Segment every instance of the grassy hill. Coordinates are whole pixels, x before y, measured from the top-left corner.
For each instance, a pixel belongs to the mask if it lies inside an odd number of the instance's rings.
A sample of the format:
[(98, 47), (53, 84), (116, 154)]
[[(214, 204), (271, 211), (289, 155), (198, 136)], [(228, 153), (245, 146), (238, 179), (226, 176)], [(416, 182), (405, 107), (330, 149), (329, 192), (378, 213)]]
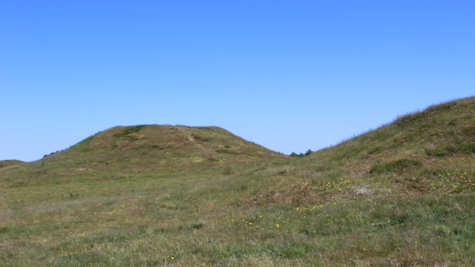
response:
[(0, 160), (0, 168), (16, 165), (23, 163), (25, 162), (18, 160)]
[(475, 266), (475, 195), (475, 98), (471, 97), (429, 107), (423, 111), (401, 116), (391, 123), (307, 156), (292, 158), (243, 140), (218, 127), (157, 126), (153, 125), (112, 128), (94, 135), (68, 149), (16, 168), (0, 172), (0, 264), (8, 266), (42, 265), (47, 266), (332, 266)]

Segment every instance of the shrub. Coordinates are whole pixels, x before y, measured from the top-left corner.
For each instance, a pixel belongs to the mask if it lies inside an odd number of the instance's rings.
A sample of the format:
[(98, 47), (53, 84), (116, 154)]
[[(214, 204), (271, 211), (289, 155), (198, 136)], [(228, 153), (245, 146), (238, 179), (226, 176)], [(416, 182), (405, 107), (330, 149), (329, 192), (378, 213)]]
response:
[(310, 148), (304, 155), (303, 153), (297, 154), (294, 152), (291, 153), (290, 156), (295, 157), (301, 157), (309, 155), (313, 153), (314, 153)]

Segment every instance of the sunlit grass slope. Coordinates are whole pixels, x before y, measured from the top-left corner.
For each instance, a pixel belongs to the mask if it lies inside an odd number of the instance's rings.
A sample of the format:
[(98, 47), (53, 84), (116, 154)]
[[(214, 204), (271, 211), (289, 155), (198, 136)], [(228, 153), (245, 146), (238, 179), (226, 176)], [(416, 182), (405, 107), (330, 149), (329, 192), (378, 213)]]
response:
[(291, 158), (246, 141), (218, 127), (158, 126), (154, 125), (113, 128), (92, 136), (68, 149), (14, 169), (0, 171), (1, 196), (0, 224), (0, 265), (24, 266), (33, 265), (56, 266), (475, 266), (475, 98), (466, 98), (430, 107), (423, 111), (399, 117), (392, 123), (304, 157)]
[(19, 164), (23, 163), (23, 161), (17, 160), (0, 160), (0, 168), (6, 167)]

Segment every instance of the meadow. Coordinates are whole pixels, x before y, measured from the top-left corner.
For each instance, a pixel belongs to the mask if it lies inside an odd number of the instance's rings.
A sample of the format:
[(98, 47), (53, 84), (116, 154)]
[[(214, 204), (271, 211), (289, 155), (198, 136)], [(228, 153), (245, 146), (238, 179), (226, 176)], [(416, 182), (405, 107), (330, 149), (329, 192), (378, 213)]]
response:
[(475, 266), (475, 97), (434, 105), (422, 111), (400, 116), (390, 123), (327, 148), (303, 155), (288, 156), (247, 141), (219, 127), (198, 127), (159, 125), (144, 125), (112, 128), (96, 134), (67, 149), (33, 162), (16, 164), (13, 168), (0, 167), (0, 265), (5, 266)]

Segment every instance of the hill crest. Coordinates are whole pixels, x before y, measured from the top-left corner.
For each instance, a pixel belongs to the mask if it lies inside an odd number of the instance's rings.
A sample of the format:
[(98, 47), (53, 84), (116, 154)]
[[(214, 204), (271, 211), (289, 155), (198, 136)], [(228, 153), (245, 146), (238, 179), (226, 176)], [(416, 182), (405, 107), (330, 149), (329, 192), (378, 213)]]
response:
[(256, 162), (289, 157), (243, 139), (220, 127), (201, 127), (158, 125), (137, 125), (135, 126), (117, 126), (97, 133), (63, 151), (54, 154), (48, 157), (48, 161), (53, 161), (73, 159), (85, 161), (82, 165), (103, 163), (104, 164), (130, 162), (144, 168), (162, 166), (192, 165), (197, 163), (216, 164), (225, 162), (232, 165), (245, 162)]

